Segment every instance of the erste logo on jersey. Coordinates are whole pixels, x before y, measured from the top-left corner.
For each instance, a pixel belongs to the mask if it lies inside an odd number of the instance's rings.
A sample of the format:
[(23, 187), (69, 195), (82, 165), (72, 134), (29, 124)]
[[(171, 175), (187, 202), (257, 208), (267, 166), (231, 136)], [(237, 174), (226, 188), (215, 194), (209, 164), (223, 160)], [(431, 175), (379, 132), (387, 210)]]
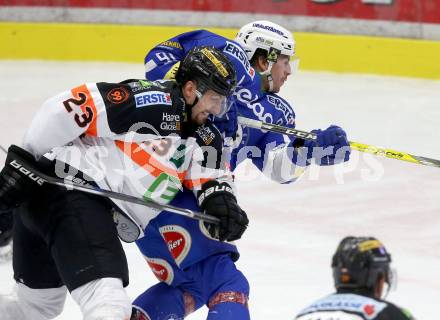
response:
[(293, 125), (295, 122), (295, 116), (289, 105), (285, 104), (285, 102), (281, 99), (275, 96), (268, 94), (267, 97), (268, 102), (272, 104), (276, 109), (282, 112), (286, 122), (285, 124), (289, 125)]
[(171, 284), (174, 278), (174, 273), (172, 267), (166, 260), (157, 258), (150, 258), (145, 256), (145, 258), (152, 271), (156, 277), (159, 281), (167, 283), (169, 285)]
[(242, 65), (246, 71), (246, 72), (253, 80), (255, 73), (255, 69), (251, 66), (246, 54), (240, 46), (232, 42), (228, 41), (226, 41), (226, 45), (223, 51), (236, 58)]
[(188, 231), (184, 228), (177, 225), (167, 225), (159, 228), (159, 230), (166, 243), (171, 254), (175, 260), (177, 265), (179, 265), (185, 259), (188, 254), (191, 247), (191, 237)]
[(138, 108), (153, 105), (167, 105), (171, 106), (172, 102), (170, 94), (165, 92), (157, 91), (148, 91), (150, 92), (145, 92), (134, 95), (136, 106)]

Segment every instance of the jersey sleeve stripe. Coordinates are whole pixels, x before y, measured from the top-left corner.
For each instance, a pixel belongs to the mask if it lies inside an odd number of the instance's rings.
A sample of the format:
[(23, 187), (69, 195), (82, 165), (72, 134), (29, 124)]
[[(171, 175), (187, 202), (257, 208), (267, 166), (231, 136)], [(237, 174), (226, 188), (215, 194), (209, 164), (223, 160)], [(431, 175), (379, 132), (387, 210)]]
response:
[(117, 139), (115, 142), (116, 146), (134, 162), (154, 176), (157, 177), (162, 173), (166, 173), (171, 176), (178, 177), (181, 182), (184, 179), (186, 172), (176, 172), (178, 171), (167, 167), (162, 164), (149, 153), (143, 149), (136, 143), (126, 143)]
[(72, 89), (71, 91), (74, 98), (79, 99), (79, 93), (82, 93), (86, 95), (86, 99), (85, 103), (81, 104), (81, 109), (84, 114), (88, 114), (87, 107), (88, 107), (92, 110), (93, 116), (93, 117), (85, 133), (92, 136), (97, 136), (97, 110), (93, 99), (86, 85), (85, 84), (78, 87)]
[(214, 179), (208, 178), (201, 178), (199, 179), (190, 179), (184, 180), (183, 185), (189, 189), (192, 190), (197, 187), (199, 187), (205, 183)]

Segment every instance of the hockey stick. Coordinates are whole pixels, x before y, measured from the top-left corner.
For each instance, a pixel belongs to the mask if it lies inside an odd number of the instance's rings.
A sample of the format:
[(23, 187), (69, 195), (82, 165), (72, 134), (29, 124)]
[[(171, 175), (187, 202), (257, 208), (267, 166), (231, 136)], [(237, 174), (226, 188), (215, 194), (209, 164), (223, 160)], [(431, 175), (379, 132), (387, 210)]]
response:
[[(129, 202), (141, 205), (162, 211), (162, 210), (166, 210), (170, 212), (196, 219), (215, 224), (219, 224), (220, 220), (216, 217), (187, 209), (177, 207), (167, 204), (160, 204), (151, 200), (141, 198), (96, 187), (89, 184), (85, 185), (79, 184), (72, 181), (66, 182), (62, 179), (49, 176), (37, 170), (33, 169), (33, 173), (43, 179), (48, 183), (54, 185), (71, 188), (71, 189), (103, 197), (111, 198)], [(0, 145), (0, 149), (7, 154), (7, 150)]]
[[(408, 153), (374, 146), (357, 142), (349, 141), (351, 148), (360, 152), (370, 153), (371, 154), (413, 163), (421, 165), (431, 166), (440, 168), (440, 160), (420, 156), (416, 156)], [(293, 136), (299, 138), (316, 141), (317, 137), (314, 133), (299, 130), (260, 121), (239, 116), (237, 121), (241, 124), (249, 127)]]

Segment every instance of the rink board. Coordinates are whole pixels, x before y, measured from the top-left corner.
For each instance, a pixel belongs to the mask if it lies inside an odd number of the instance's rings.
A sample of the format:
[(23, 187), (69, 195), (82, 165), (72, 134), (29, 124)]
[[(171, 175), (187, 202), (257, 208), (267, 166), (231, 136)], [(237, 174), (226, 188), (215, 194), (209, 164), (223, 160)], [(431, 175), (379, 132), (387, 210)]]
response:
[[(195, 29), (197, 27), (117, 25), (103, 24), (85, 24), (35, 23), (15, 23), (2, 22), (0, 26), (0, 59), (32, 59), (55, 60), (100, 61), (113, 61), (142, 63), (145, 53), (155, 45), (177, 34)], [(440, 79), (440, 42), (436, 41), (373, 37), (365, 36), (353, 36), (298, 32), (294, 34), (297, 42), (297, 53), (301, 60), (300, 65), (303, 70), (322, 70), (338, 72), (364, 73)], [(207, 28), (228, 38), (233, 38), (238, 29), (231, 29)]]

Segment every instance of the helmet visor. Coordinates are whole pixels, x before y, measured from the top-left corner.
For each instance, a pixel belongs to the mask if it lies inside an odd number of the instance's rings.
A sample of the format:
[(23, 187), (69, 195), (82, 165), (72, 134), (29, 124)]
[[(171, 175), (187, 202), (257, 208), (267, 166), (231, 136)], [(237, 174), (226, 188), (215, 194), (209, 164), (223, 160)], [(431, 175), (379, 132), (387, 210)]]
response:
[(229, 104), (227, 97), (219, 94), (212, 90), (207, 90), (203, 95), (198, 91), (196, 91), (199, 101), (198, 103), (202, 104), (202, 105), (207, 112), (215, 116), (221, 117), (227, 113)]

